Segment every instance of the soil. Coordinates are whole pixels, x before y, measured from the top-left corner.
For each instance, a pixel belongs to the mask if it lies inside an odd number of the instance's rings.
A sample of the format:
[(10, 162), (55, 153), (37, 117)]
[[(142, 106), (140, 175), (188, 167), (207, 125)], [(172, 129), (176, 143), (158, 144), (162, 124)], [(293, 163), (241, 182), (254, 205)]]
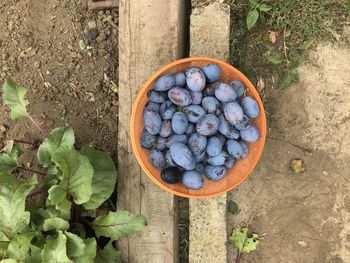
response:
[[(76, 143), (77, 147), (90, 143), (103, 150), (115, 155), (116, 151), (118, 100), (118, 9), (93, 12), (88, 10), (86, 1), (64, 0), (60, 1), (52, 0), (43, 1), (31, 0), (3, 0), (0, 4), (0, 63), (0, 83), (9, 75), (14, 81), (27, 87), (30, 104), (29, 111), (35, 120), (40, 123), (48, 134), (54, 127), (61, 127), (68, 123), (73, 126), (76, 134)], [(30, 141), (44, 140), (27, 118), (11, 121), (7, 109), (1, 101), (0, 106), (0, 148), (10, 139)], [(21, 162), (29, 168), (38, 169), (33, 152), (21, 158)], [(79, 43), (83, 41), (87, 47), (82, 50)]]
[[(349, 74), (350, 48), (342, 42), (335, 45), (321, 45), (309, 53), (309, 60), (300, 69), (301, 82), (283, 90), (272, 89), (267, 92), (265, 103), (268, 119), (268, 137), (265, 149), (261, 159), (255, 170), (247, 180), (229, 194), (229, 199), (236, 201), (241, 209), (238, 215), (229, 215), (228, 234), (230, 235), (233, 227), (248, 225), (252, 231), (258, 233), (262, 240), (257, 250), (243, 257), (243, 262), (270, 262), (296, 262), (315, 263), (322, 262), (335, 263), (350, 262), (350, 211), (349, 179), (350, 157), (348, 131), (350, 127), (350, 105)], [(295, 158), (302, 159), (307, 166), (304, 174), (294, 174), (289, 167), (289, 162)], [(236, 253), (231, 245), (229, 245), (229, 262), (234, 262)]]

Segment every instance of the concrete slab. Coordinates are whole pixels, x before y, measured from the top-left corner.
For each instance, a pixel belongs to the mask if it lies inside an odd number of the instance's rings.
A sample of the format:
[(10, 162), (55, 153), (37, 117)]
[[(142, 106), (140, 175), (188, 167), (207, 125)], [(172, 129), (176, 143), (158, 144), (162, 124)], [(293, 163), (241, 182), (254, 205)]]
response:
[[(190, 245), (189, 258), (190, 263), (204, 262), (227, 263), (226, 242), (227, 238), (226, 233), (226, 227), (227, 212), (226, 204), (227, 198), (226, 194), (216, 198), (204, 200), (190, 200), (189, 217), (190, 221), (189, 236), (189, 241)], [(190, 34), (190, 52), (191, 56), (207, 56), (227, 61), (229, 57), (230, 11), (227, 4), (219, 3), (223, 1), (219, 1), (200, 8), (194, 8), (191, 15)]]
[[(244, 262), (276, 263), (285, 262), (331, 262), (335, 263), (350, 262), (350, 183), (349, 175), (350, 165), (350, 138), (348, 134), (350, 127), (350, 49), (343, 44), (320, 46), (309, 54), (309, 61), (300, 68), (301, 82), (284, 90), (270, 90), (266, 99), (266, 108), (268, 115), (268, 139), (262, 159), (249, 179), (231, 192), (228, 198), (236, 201), (242, 210), (238, 215), (229, 216), (228, 231), (230, 232), (234, 226), (248, 225), (263, 237), (261, 244), (255, 252), (244, 256)], [(306, 164), (306, 173), (299, 175), (293, 174), (289, 167), (289, 161), (294, 158), (302, 158)], [(233, 262), (236, 256), (232, 246), (229, 246), (229, 262)]]

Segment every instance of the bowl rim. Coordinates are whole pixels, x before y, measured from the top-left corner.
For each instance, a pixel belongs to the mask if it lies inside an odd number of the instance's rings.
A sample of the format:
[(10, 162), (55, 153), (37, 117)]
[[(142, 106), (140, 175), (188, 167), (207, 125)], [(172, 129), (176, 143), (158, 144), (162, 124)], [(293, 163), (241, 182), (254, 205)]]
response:
[[(145, 83), (139, 91), (132, 108), (132, 112), (130, 122), (130, 136), (133, 152), (139, 164), (150, 179), (157, 185), (166, 191), (178, 196), (189, 198), (197, 199), (212, 198), (223, 194), (231, 190), (244, 181), (251, 173), (257, 164), (260, 158), (264, 148), (266, 140), (266, 116), (263, 104), (259, 94), (254, 86), (244, 74), (233, 66), (223, 61), (217, 59), (206, 57), (191, 57), (177, 60), (163, 66), (154, 73), (152, 75)], [(260, 133), (261, 133), (259, 148), (257, 153), (245, 176), (241, 180), (218, 192), (207, 194), (193, 194), (185, 193), (169, 188), (165, 185), (159, 182), (146, 167), (143, 162), (139, 152), (137, 150), (135, 129), (134, 131), (135, 123), (136, 111), (144, 92), (150, 85), (153, 82), (166, 71), (177, 65), (190, 62), (195, 62), (198, 61), (204, 61), (218, 64), (222, 66), (226, 67), (240, 75), (240, 79), (244, 79), (244, 81), (250, 83), (253, 89), (249, 89), (254, 95), (258, 103), (261, 110), (260, 112), (262, 121)]]

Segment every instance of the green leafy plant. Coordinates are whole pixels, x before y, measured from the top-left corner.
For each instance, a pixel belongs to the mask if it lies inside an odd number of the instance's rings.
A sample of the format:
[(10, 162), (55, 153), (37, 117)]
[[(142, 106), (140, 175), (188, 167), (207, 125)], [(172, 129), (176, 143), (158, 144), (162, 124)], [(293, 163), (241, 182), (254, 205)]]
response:
[(250, 10), (247, 15), (246, 20), (247, 29), (249, 30), (253, 28), (259, 18), (261, 12), (264, 13), (265, 13), (271, 10), (271, 7), (268, 5), (257, 0), (249, 0), (250, 8)]
[[(49, 135), (36, 123), (27, 110), (29, 103), (26, 97), (27, 89), (17, 84), (10, 79), (6, 79), (3, 86), (3, 96), (4, 104), (10, 108), (12, 120), (24, 117), (29, 118), (43, 136), (44, 140), (38, 149), (37, 156), (39, 162), (48, 172), (35, 172), (19, 164), (18, 159), (23, 152), (19, 144), (12, 141), (0, 152), (0, 262), (60, 263), (121, 262), (120, 252), (113, 245), (113, 241), (134, 233), (145, 228), (147, 222), (143, 215), (133, 215), (124, 210), (114, 211), (106, 211), (96, 216), (98, 210), (110, 197), (114, 191), (117, 175), (113, 161), (109, 155), (88, 145), (79, 150), (74, 147), (75, 137), (72, 127), (68, 125), (64, 127), (54, 129)], [(45, 203), (41, 207), (26, 201), (35, 188), (45, 196)], [(19, 174), (23, 170), (34, 173), (26, 179), (20, 179)], [(42, 176), (38, 181), (37, 174)]]
[(236, 263), (239, 263), (241, 259), (243, 254), (249, 253), (252, 251), (256, 250), (257, 247), (260, 242), (259, 236), (258, 235), (254, 233), (249, 237), (248, 238), (248, 233), (249, 229), (247, 227), (243, 228), (237, 228), (233, 229), (231, 236), (229, 238), (230, 243), (236, 247), (237, 251)]

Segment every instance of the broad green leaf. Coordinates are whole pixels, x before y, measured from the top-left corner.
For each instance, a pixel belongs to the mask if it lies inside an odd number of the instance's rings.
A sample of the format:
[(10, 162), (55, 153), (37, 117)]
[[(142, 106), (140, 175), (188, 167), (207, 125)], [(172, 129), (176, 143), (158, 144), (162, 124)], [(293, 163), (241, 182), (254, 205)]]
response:
[(307, 40), (303, 42), (298, 48), (299, 49), (305, 50), (311, 47), (313, 43), (313, 40)]
[(80, 256), (81, 257), (74, 258), (74, 262), (77, 263), (94, 263), (94, 262), (96, 255), (97, 248), (96, 239), (94, 238), (88, 238), (90, 239), (85, 239), (84, 242), (86, 247), (85, 250), (84, 255)]
[(7, 248), (9, 244), (9, 241), (4, 242), (0, 241), (0, 258), (5, 258), (7, 255)]
[(293, 83), (298, 82), (299, 80), (299, 76), (297, 72), (289, 71), (283, 75), (279, 81), (279, 87), (283, 89), (286, 88)]
[(66, 250), (67, 239), (65, 235), (60, 231), (58, 231), (58, 234), (56, 238), (48, 237), (45, 245), (41, 253), (42, 262), (49, 263), (72, 263), (72, 261), (68, 258)]
[(258, 7), (261, 12), (267, 12), (271, 10), (273, 8), (271, 7), (266, 4), (263, 3), (258, 6), (260, 7)]
[(86, 238), (86, 233), (85, 229), (83, 225), (79, 223), (71, 223), (70, 228), (70, 232), (76, 234), (82, 238)]
[(252, 237), (248, 238), (247, 233), (248, 235), (248, 228), (242, 228), (244, 229), (236, 228), (232, 231), (231, 237), (230, 235), (229, 240), (234, 246), (235, 246), (240, 253), (249, 253), (254, 250), (256, 250), (257, 246), (260, 242), (259, 238), (257, 234), (253, 234)]
[(110, 241), (104, 248), (103, 250), (99, 249), (97, 251), (96, 256), (95, 263), (121, 263), (121, 252), (114, 248), (112, 244), (112, 241)]
[(29, 246), (29, 253), (26, 255), (25, 262), (32, 263), (42, 263), (41, 257), (41, 253), (42, 249), (38, 247), (31, 244)]
[(97, 237), (102, 236), (110, 237), (113, 240), (117, 240), (123, 237), (134, 233), (142, 230), (147, 226), (147, 222), (144, 216), (140, 215), (135, 216), (126, 211), (120, 210), (116, 212), (110, 212), (106, 215), (101, 216), (95, 219), (91, 224), (92, 227), (95, 231)]
[(246, 238), (247, 238), (248, 228), (242, 228), (244, 229), (236, 228), (232, 231), (231, 237), (230, 235), (229, 240), (235, 247), (236, 247), (239, 252), (241, 252), (243, 248)]
[(54, 129), (50, 134), (40, 146), (38, 150), (37, 157), (39, 161), (39, 163), (45, 167), (47, 167), (51, 165), (51, 158), (54, 153), (59, 147), (63, 146), (67, 146), (71, 148), (73, 148), (74, 142), (75, 144), (75, 139), (74, 132), (71, 126), (65, 126), (67, 127), (58, 128)]
[(258, 4), (258, 0), (249, 0), (250, 5), (253, 7), (257, 6)]
[(25, 204), (26, 198), (30, 192), (34, 189), (37, 183), (37, 179), (35, 175), (24, 181), (21, 181), (10, 175), (6, 174), (0, 174), (0, 229), (8, 238), (12, 238), (16, 234), (21, 232), (25, 228), (29, 225), (30, 216), (29, 212), (25, 211)]
[(256, 23), (259, 17), (259, 14), (257, 10), (256, 9), (252, 9), (254, 10), (249, 11), (248, 16), (247, 14), (246, 22), (248, 30), (250, 30)]
[(90, 146), (84, 146), (80, 153), (85, 156), (89, 159), (94, 171), (92, 179), (92, 194), (90, 200), (86, 203), (83, 204), (85, 209), (96, 209), (105, 201), (111, 196), (114, 190), (117, 178), (117, 173), (112, 159), (107, 153), (97, 150)]
[(65, 234), (67, 237), (67, 251), (68, 257), (72, 258), (75, 257), (79, 257), (83, 255), (85, 250), (86, 246), (82, 238), (77, 235), (70, 232), (65, 232)]
[(48, 230), (44, 230), (44, 222), (45, 224), (45, 228), (49, 229), (53, 225), (60, 225), (64, 228), (60, 230), (66, 230), (66, 223), (70, 218), (70, 211), (68, 211), (66, 215), (65, 213), (64, 215), (47, 201), (46, 204), (46, 208), (37, 208), (29, 209), (31, 216), (31, 224), (35, 229), (47, 231)]
[(239, 208), (236, 202), (235, 202), (231, 200), (229, 202), (229, 206), (228, 208), (229, 212), (233, 214), (237, 214), (239, 212)]
[(267, 57), (268, 61), (274, 64), (278, 64), (282, 62), (283, 62), (283, 58), (280, 56), (276, 54), (272, 54), (268, 56)]
[(56, 150), (52, 157), (52, 161), (55, 162), (62, 172), (62, 180), (59, 185), (55, 185), (48, 190), (49, 194), (48, 198), (54, 205), (58, 205), (63, 204), (72, 196), (76, 204), (82, 204), (86, 202), (90, 199), (92, 192), (91, 181), (92, 183), (93, 169), (88, 158), (80, 154), (74, 149), (68, 146), (64, 146)]
[(22, 155), (23, 151), (23, 150), (19, 144), (13, 142), (15, 141), (11, 140), (10, 140), (6, 146), (0, 151), (6, 153), (11, 157), (15, 159)]
[(10, 241), (6, 235), (2, 232), (0, 230), (0, 242), (5, 242)]
[(15, 236), (14, 236), (9, 245), (7, 250), (8, 256), (14, 259), (21, 260), (25, 260), (26, 256), (28, 253), (30, 246), (30, 242), (37, 233), (35, 232), (30, 231), (25, 233), (19, 234)]
[(1, 153), (0, 156), (0, 173), (5, 173), (3, 174), (11, 173), (18, 165), (16, 158), (11, 157), (9, 154), (5, 153)]
[(18, 263), (18, 261), (14, 259), (10, 258), (6, 259), (4, 259), (0, 261), (0, 263)]
[(44, 221), (43, 228), (44, 231), (55, 230), (60, 230), (64, 231), (69, 229), (69, 222), (66, 221), (66, 220), (59, 218), (55, 217), (57, 218), (49, 218)]
[(3, 96), (4, 104), (10, 108), (11, 112), (11, 118), (14, 120), (18, 118), (23, 117), (28, 115), (27, 108), (29, 104), (29, 102), (26, 97), (27, 89), (24, 87), (17, 84), (9, 78), (6, 78), (3, 85)]
[(243, 253), (250, 253), (252, 251), (256, 250), (257, 247), (260, 242), (259, 237), (257, 234), (253, 234), (251, 238), (247, 238), (245, 242), (244, 246), (242, 250)]

